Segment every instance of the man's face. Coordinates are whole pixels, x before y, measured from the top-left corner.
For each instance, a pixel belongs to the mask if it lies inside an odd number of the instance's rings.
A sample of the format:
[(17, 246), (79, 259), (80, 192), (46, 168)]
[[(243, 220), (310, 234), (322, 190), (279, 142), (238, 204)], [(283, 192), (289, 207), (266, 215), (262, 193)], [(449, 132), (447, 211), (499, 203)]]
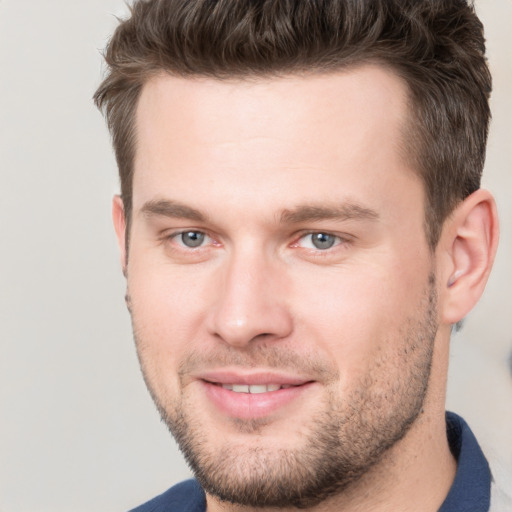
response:
[(405, 86), (392, 73), (370, 66), (330, 75), (238, 81), (193, 80), (161, 76), (150, 81), (143, 89), (137, 113), (137, 149), (133, 190), (133, 209), (127, 270), (129, 301), (139, 357), (150, 392), (207, 492), (241, 504), (278, 506), (313, 504), (351, 484), (382, 458), (384, 452), (402, 437), (421, 411), (426, 394), (437, 321), (433, 260), (424, 233), (424, 195), (421, 181), (407, 164), (401, 142), (407, 114)]

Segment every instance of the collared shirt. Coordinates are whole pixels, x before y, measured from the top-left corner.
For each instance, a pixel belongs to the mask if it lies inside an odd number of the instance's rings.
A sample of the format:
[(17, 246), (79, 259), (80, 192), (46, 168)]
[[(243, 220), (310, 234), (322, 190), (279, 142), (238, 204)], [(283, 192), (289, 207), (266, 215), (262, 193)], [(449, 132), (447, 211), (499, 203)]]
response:
[(459, 415), (447, 412), (446, 417), (448, 442), (453, 455), (457, 462), (457, 470), (453, 484), (439, 512), (488, 512), (490, 507), (491, 475), (488, 463), (474, 435), (467, 424)]
[[(446, 498), (438, 512), (512, 512), (512, 503), (502, 491), (493, 488), (492, 503), (491, 502), (491, 486), (492, 478), (488, 463), (474, 435), (465, 421), (455, 413), (446, 413), (447, 432), (450, 448), (457, 461), (457, 469), (454, 481)], [(188, 480), (174, 486), (164, 493), (141, 506), (134, 509), (130, 512), (206, 512), (206, 500), (204, 492), (196, 480)]]

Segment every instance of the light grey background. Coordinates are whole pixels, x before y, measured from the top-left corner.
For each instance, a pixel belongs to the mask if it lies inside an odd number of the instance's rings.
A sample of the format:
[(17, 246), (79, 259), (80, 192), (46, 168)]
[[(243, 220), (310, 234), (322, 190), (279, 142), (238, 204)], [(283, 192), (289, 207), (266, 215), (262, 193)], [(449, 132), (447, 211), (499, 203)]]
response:
[[(100, 80), (102, 66), (100, 51), (116, 24), (115, 16), (126, 16), (127, 10), (122, 0), (0, 0), (0, 459), (0, 512), (65, 512), (125, 510), (162, 491), (188, 474), (169, 434), (159, 420), (140, 377), (123, 297), (124, 287), (110, 220), (110, 199), (117, 190), (116, 168), (103, 120), (90, 99)], [(512, 90), (512, 0), (478, 0), (477, 7), (487, 28), (489, 54), (495, 86), (492, 105), (494, 113), (484, 184), (496, 194), (502, 221), (502, 242), (494, 273), (485, 296), (453, 343), (448, 406), (467, 418), (497, 468), (512, 469), (512, 383), (508, 360), (512, 346), (511, 314), (512, 294)]]

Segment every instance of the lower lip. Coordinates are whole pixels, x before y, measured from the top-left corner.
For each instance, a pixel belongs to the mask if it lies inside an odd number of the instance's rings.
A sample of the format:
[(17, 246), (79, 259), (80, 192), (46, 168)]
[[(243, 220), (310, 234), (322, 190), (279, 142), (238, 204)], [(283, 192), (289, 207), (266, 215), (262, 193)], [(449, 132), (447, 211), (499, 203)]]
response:
[(312, 382), (301, 385), (269, 392), (253, 394), (249, 393), (240, 393), (225, 389), (221, 386), (204, 381), (201, 381), (206, 394), (210, 401), (223, 413), (235, 418), (244, 419), (255, 419), (267, 417), (300, 398), (313, 386)]

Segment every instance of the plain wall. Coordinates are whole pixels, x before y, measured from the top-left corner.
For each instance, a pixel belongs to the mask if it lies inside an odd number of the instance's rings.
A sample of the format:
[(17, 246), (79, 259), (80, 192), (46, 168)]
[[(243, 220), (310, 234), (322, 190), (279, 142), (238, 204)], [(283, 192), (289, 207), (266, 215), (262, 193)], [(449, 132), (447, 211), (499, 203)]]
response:
[[(124, 301), (124, 285), (110, 221), (110, 199), (118, 189), (115, 164), (103, 118), (94, 108), (91, 97), (102, 76), (101, 50), (116, 24), (116, 17), (128, 12), (122, 0), (0, 0), (0, 487), (0, 512), (65, 512), (125, 510), (157, 494), (189, 474), (168, 432), (160, 421), (140, 376)], [(510, 375), (512, 280), (512, 29), (512, 0), (479, 0), (476, 6), (487, 28), (489, 59), (494, 76), (493, 119), (484, 184), (495, 193), (502, 220), (502, 242), (496, 266), (484, 298), (453, 341), (449, 386), (448, 407), (466, 417), (492, 460), (505, 469), (512, 469), (512, 380)]]

